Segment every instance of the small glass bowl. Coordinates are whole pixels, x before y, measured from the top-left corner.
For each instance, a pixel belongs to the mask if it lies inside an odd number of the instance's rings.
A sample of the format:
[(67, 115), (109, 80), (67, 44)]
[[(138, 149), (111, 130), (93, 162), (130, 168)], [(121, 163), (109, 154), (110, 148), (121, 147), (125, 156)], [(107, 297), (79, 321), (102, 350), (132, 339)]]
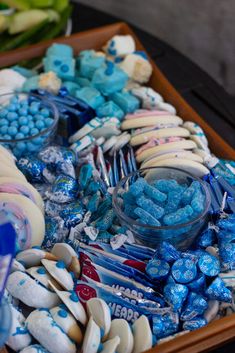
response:
[[(38, 153), (41, 149), (50, 144), (53, 140), (55, 136), (57, 130), (59, 118), (59, 113), (57, 107), (50, 101), (35, 94), (17, 93), (9, 93), (0, 95), (0, 111), (10, 104), (11, 98), (17, 97), (21, 100), (27, 100), (31, 103), (32, 102), (40, 102), (40, 109), (47, 108), (50, 112), (50, 116), (53, 120), (53, 123), (48, 127), (40, 131), (36, 134), (31, 136), (17, 139), (2, 139), (0, 136), (0, 144), (4, 145), (6, 148), (10, 149), (17, 158), (34, 153)], [(0, 116), (0, 121), (2, 119)]]
[(4, 297), (0, 303), (0, 349), (2, 348), (7, 340), (10, 333), (12, 322), (12, 316), (10, 307), (6, 299)]
[[(114, 189), (112, 202), (114, 210), (122, 225), (126, 227), (133, 232), (136, 242), (155, 249), (164, 241), (171, 242), (177, 249), (184, 250), (188, 249), (192, 244), (207, 220), (208, 212), (210, 204), (210, 196), (206, 184), (200, 179), (184, 171), (175, 168), (165, 167), (154, 167), (142, 169), (130, 174), (121, 180)], [(121, 195), (129, 190), (130, 185), (136, 181), (140, 177), (144, 177), (150, 185), (160, 179), (171, 179), (176, 180), (179, 184), (190, 185), (195, 179), (200, 183), (201, 189), (205, 197), (205, 202), (203, 211), (194, 219), (186, 223), (169, 226), (153, 226), (142, 224), (127, 216), (123, 211), (123, 202)]]

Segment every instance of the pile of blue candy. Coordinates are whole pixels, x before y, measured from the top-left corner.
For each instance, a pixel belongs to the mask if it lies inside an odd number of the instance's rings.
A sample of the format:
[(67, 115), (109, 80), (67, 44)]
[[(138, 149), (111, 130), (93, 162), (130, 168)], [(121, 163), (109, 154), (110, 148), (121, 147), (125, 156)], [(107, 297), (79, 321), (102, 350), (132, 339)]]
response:
[(210, 320), (215, 318), (219, 311), (219, 302), (226, 303), (232, 303), (232, 293), (220, 277), (220, 262), (218, 258), (207, 251), (200, 249), (193, 251), (181, 252), (175, 249), (171, 244), (164, 242), (156, 252), (155, 256), (147, 265), (146, 272), (153, 282), (154, 280), (158, 289), (161, 286), (165, 301), (172, 309), (163, 311), (157, 315), (153, 315), (153, 331), (157, 339), (166, 337), (182, 330), (193, 330), (205, 326)]

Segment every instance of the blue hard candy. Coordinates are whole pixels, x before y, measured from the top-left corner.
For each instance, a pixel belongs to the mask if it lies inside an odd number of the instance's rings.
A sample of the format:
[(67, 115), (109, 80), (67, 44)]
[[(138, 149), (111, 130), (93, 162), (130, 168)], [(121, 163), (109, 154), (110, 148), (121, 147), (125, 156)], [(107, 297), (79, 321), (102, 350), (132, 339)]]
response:
[(183, 259), (176, 260), (173, 265), (171, 269), (171, 272), (174, 279), (179, 283), (184, 283), (182, 284), (188, 283), (192, 281), (196, 278), (197, 274), (197, 268), (195, 262), (190, 259), (185, 258), (181, 258)]
[(183, 304), (187, 297), (188, 293), (188, 289), (185, 285), (179, 284), (167, 284), (164, 288), (164, 290), (163, 291), (165, 300), (167, 301), (172, 308), (174, 312), (180, 311), (183, 305)]
[(212, 277), (218, 275), (220, 271), (220, 263), (218, 259), (214, 256), (206, 252), (199, 258), (198, 262), (198, 266), (202, 273), (203, 273), (207, 276), (211, 276)]

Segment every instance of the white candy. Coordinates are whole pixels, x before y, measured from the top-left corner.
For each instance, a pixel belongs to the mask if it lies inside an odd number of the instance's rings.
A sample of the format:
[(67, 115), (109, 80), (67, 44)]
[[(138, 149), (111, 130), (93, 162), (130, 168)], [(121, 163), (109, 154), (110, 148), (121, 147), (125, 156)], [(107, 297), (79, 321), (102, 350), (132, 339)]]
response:
[(116, 320), (112, 320), (111, 325), (110, 331), (108, 337), (109, 339), (113, 338), (117, 335), (120, 339), (120, 342), (116, 350), (117, 353), (132, 353), (133, 348), (134, 344), (134, 341), (130, 326), (129, 325), (127, 321), (123, 319), (114, 319)]
[(6, 287), (10, 294), (14, 297), (18, 299), (28, 306), (35, 308), (51, 308), (59, 304), (60, 300), (56, 294), (50, 291), (41, 285), (33, 279), (26, 273), (18, 271), (14, 271), (8, 278), (7, 285)]
[(92, 316), (97, 325), (102, 329), (104, 338), (107, 335), (110, 329), (111, 321), (111, 316), (109, 307), (105, 301), (99, 298), (92, 298), (88, 300), (86, 304), (87, 310), (89, 317)]
[(40, 345), (38, 344), (34, 344), (36, 345), (31, 345), (25, 348), (18, 353), (50, 353), (47, 350)]
[(219, 302), (215, 300), (209, 300), (208, 303), (208, 307), (204, 313), (204, 317), (207, 321), (208, 323), (214, 320), (219, 310)]
[(30, 344), (32, 339), (30, 335), (28, 330), (25, 325), (25, 318), (21, 312), (20, 312), (15, 308), (11, 305), (10, 306), (10, 307), (12, 315), (12, 321), (11, 330), (7, 341), (7, 345), (15, 351), (21, 350), (22, 349), (26, 347)]
[(13, 90), (13, 91), (18, 89), (20, 90), (26, 80), (26, 78), (25, 77), (14, 70), (10, 69), (2, 69), (4, 70), (0, 70), (0, 86), (9, 88)]
[(134, 52), (135, 50), (135, 43), (133, 37), (130, 35), (116, 35), (110, 39), (103, 48), (105, 52), (109, 55), (114, 56), (123, 56)]
[(97, 353), (98, 351), (101, 340), (101, 334), (99, 326), (96, 324), (92, 317), (90, 317), (88, 324), (86, 328), (85, 334), (82, 346), (81, 353)]
[(15, 259), (13, 259), (10, 271), (10, 273), (17, 271), (25, 272), (25, 268), (20, 262)]
[(74, 285), (72, 276), (71, 275), (67, 270), (66, 268), (62, 268), (58, 266), (60, 264), (57, 262), (45, 259), (40, 260), (50, 274), (61, 286), (63, 288), (69, 291), (72, 290)]
[(68, 336), (78, 344), (80, 344), (82, 340), (82, 334), (81, 330), (72, 314), (71, 314), (65, 310), (65, 309), (58, 306), (51, 309), (50, 312), (54, 321), (61, 327)]
[(149, 322), (146, 316), (142, 315), (135, 321), (132, 327), (133, 329), (134, 342), (134, 346), (133, 353), (141, 353), (151, 348), (152, 346), (152, 333)]
[(36, 310), (31, 313), (26, 320), (27, 325), (30, 332), (39, 343), (43, 346), (51, 353), (76, 353), (76, 346), (69, 338), (61, 329), (55, 322), (50, 314), (47, 310), (41, 310)]
[(45, 251), (41, 249), (34, 248), (32, 249), (27, 249), (18, 253), (16, 256), (16, 259), (24, 264), (25, 267), (27, 268), (39, 265), (41, 264), (41, 260), (45, 258), (46, 259), (53, 260), (57, 260), (57, 257), (51, 253)]
[[(50, 280), (58, 289), (62, 289), (61, 288), (58, 284), (52, 277), (45, 269), (43, 266), (34, 266), (36, 267), (32, 267), (26, 270), (27, 273), (45, 287), (49, 289), (50, 287), (50, 283), (49, 285)], [(43, 271), (40, 271), (41, 270)]]
[(56, 243), (53, 247), (51, 252), (60, 260), (64, 261), (65, 264), (70, 271), (72, 271), (77, 278), (80, 276), (80, 272), (81, 268), (80, 267), (80, 263), (77, 255), (73, 248), (68, 244), (64, 243)]
[(117, 336), (113, 338), (104, 342), (102, 346), (103, 346), (101, 351), (99, 352), (102, 353), (114, 353), (118, 352), (117, 348), (120, 343), (120, 338)]
[(62, 82), (53, 71), (49, 71), (51, 72), (42, 73), (39, 77), (39, 83), (38, 83), (40, 88), (48, 91), (54, 94), (58, 94), (62, 84)]
[(130, 78), (135, 81), (139, 83), (144, 83), (148, 82), (152, 73), (152, 67), (148, 60), (144, 58), (140, 55), (134, 53), (126, 56), (122, 62), (119, 65), (122, 70), (126, 72), (129, 77)]

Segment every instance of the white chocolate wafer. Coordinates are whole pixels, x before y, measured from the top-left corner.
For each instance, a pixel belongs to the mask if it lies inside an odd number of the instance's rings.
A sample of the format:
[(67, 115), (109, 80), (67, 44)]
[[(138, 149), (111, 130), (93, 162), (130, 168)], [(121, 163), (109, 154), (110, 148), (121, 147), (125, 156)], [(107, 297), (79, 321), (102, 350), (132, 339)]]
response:
[(16, 259), (24, 264), (25, 267), (28, 268), (33, 266), (37, 266), (41, 264), (41, 260), (44, 259), (53, 260), (57, 260), (57, 257), (51, 253), (45, 251), (41, 249), (35, 248), (31, 248), (33, 249), (27, 249), (18, 253), (16, 256)]
[(88, 324), (86, 328), (85, 334), (82, 346), (81, 353), (97, 353), (100, 345), (101, 339), (101, 334), (99, 326), (96, 324), (92, 317), (90, 317)]
[(46, 269), (50, 274), (61, 286), (63, 288), (69, 291), (72, 290), (73, 290), (74, 284), (73, 279), (71, 275), (67, 270), (63, 261), (58, 261), (58, 262), (45, 259), (40, 260)]
[(69, 271), (72, 271), (77, 278), (80, 276), (80, 272), (81, 268), (80, 267), (80, 263), (77, 255), (73, 248), (68, 244), (64, 243), (56, 243), (53, 247), (51, 252), (60, 260), (64, 261), (65, 264)]
[(43, 266), (35, 266), (30, 268), (29, 268), (25, 271), (32, 277), (35, 279), (45, 287), (49, 289), (51, 288), (49, 282), (50, 280), (59, 290), (62, 289), (61, 287), (54, 279), (46, 270)]
[(11, 166), (5, 165), (7, 164), (3, 165), (1, 163), (0, 170), (0, 177), (13, 177), (17, 179), (23, 180), (23, 181), (27, 182), (26, 178), (25, 177), (22, 172), (18, 169), (12, 164)]
[(117, 348), (120, 343), (120, 337), (118, 336), (116, 336), (104, 342), (102, 346), (102, 351), (101, 349), (100, 353), (114, 353), (118, 352), (117, 349)]
[(153, 163), (163, 160), (175, 158), (180, 158), (192, 160), (202, 164), (203, 163), (203, 159), (199, 156), (189, 151), (179, 151), (177, 152), (172, 152), (163, 154), (149, 159), (143, 163), (142, 162), (141, 168), (144, 168), (151, 167)]
[(136, 146), (148, 142), (152, 137), (157, 138), (164, 138), (173, 136), (180, 137), (189, 137), (190, 134), (188, 130), (180, 127), (175, 127), (177, 128), (167, 128), (154, 130), (133, 136), (130, 141), (130, 143), (132, 146)]
[(120, 342), (116, 350), (117, 353), (132, 353), (134, 342), (133, 335), (130, 327), (127, 321), (123, 319), (115, 319), (111, 321), (111, 326), (108, 337), (110, 339), (115, 337), (118, 336), (120, 337)]
[(105, 301), (99, 298), (92, 298), (87, 301), (86, 305), (87, 311), (89, 316), (92, 316), (97, 325), (101, 328), (103, 336), (105, 337), (108, 333), (110, 329), (111, 321), (111, 316), (109, 307)]
[(129, 119), (124, 120), (124, 121), (121, 126), (122, 130), (134, 129), (143, 127), (152, 126), (160, 124), (169, 124), (180, 125), (184, 122), (183, 121), (180, 117), (172, 115), (167, 115), (163, 114), (162, 116), (160, 115), (154, 115), (154, 112), (151, 116)]
[(132, 327), (133, 331), (134, 341), (134, 346), (133, 353), (141, 353), (151, 348), (152, 346), (152, 333), (149, 322), (146, 316), (142, 315), (135, 321)]

